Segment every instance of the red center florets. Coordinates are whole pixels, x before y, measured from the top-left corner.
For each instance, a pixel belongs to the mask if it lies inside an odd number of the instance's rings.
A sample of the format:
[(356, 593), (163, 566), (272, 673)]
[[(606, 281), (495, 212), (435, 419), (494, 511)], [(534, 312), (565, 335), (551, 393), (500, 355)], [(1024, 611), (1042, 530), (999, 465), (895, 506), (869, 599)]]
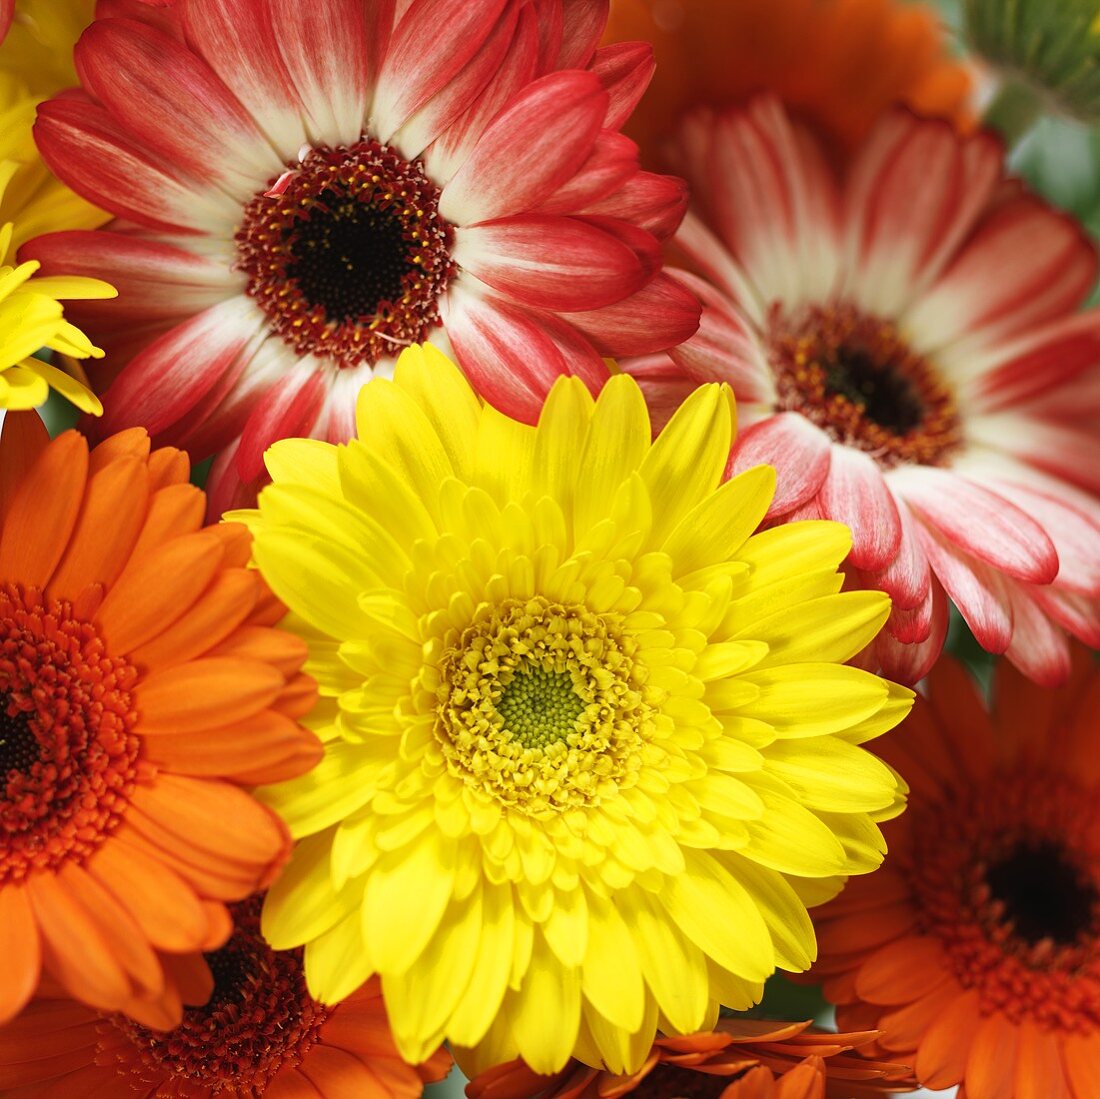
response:
[(131, 693), (138, 673), (126, 660), (111, 656), (93, 624), (75, 619), (70, 603), (50, 599), (38, 590), (5, 583), (0, 586), (0, 885), (21, 881), (32, 871), (53, 869), (66, 860), (79, 860), (89, 856), (118, 824), (127, 807), (138, 773), (139, 742)]
[(365, 138), (353, 146), (313, 148), (246, 206), (242, 226), (236, 235), (238, 266), (249, 278), (248, 292), (266, 313), (275, 331), (300, 354), (324, 356), (343, 368), (371, 364), (427, 337), (429, 330), (439, 323), (438, 299), (457, 270), (451, 258), (452, 226), (438, 214), (439, 189), (424, 173), (420, 162), (410, 162), (376, 140)]
[(770, 315), (767, 348), (778, 391), (777, 410), (795, 410), (818, 425), (836, 441), (866, 451), (887, 467), (903, 463), (940, 464), (961, 440), (959, 420), (952, 395), (928, 361), (911, 350), (891, 322), (864, 314), (847, 304), (825, 306), (808, 306), (794, 314), (785, 314), (775, 305)]
[(1095, 796), (1060, 777), (1006, 776), (993, 792), (931, 808), (926, 814), (911, 809), (909, 824), (916, 839), (910, 870), (925, 930), (942, 941), (960, 983), (979, 992), (984, 1012), (1000, 1011), (1016, 1024), (1028, 1020), (1065, 1031), (1090, 1032), (1100, 1028), (1100, 851), (1087, 826), (1094, 816)]
[[(255, 897), (232, 907), (235, 925), (231, 938), (221, 950), (205, 955), (216, 984), (206, 1005), (186, 1010), (181, 1025), (168, 1033), (155, 1032), (122, 1016), (111, 1016), (100, 1023), (101, 1046), (117, 1059), (119, 1072), (132, 1074), (150, 1088), (170, 1080), (176, 1089), (171, 1094), (246, 1097), (259, 1096), (284, 1065), (298, 1065), (316, 1042), (329, 1011), (311, 999), (306, 988), (301, 949), (275, 952), (262, 938), (260, 927), (261, 898)], [(132, 1047), (125, 1055), (118, 1049), (117, 1036), (120, 1031)]]

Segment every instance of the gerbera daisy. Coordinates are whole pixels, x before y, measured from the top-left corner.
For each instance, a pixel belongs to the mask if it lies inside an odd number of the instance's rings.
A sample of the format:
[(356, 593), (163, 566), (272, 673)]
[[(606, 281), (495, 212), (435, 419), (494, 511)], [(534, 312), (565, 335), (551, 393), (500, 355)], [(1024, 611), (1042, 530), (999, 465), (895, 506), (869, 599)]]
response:
[[(41, 264), (30, 260), (13, 267), (6, 263), (15, 227), (10, 222), (0, 227), (0, 409), (31, 409), (44, 403), (53, 387), (83, 411), (99, 415), (103, 409), (97, 397), (72, 374), (34, 355), (43, 349), (74, 358), (102, 357), (103, 353), (81, 331), (65, 319), (62, 301), (76, 299), (109, 299), (117, 296), (114, 287), (98, 279), (75, 275), (35, 277)], [(23, 169), (13, 161), (0, 159), (0, 211), (4, 210), (4, 197), (13, 177), (18, 177)]]
[(402, 1062), (390, 1035), (377, 981), (369, 982), (332, 1008), (313, 1001), (306, 988), (300, 950), (275, 952), (260, 935), (260, 897), (231, 906), (235, 930), (223, 947), (205, 956), (214, 977), (214, 990), (205, 1005), (187, 1009), (179, 1026), (168, 1032), (150, 1029), (119, 1014), (104, 1014), (62, 998), (39, 997), (13, 1022), (0, 1029), (0, 1089), (7, 1099), (53, 1096), (99, 1095), (116, 1099), (169, 1095), (183, 1099), (374, 1099), (417, 1099), (425, 1083), (443, 1078), (451, 1066), (450, 1056), (442, 1049), (418, 1067)]
[(618, 1075), (574, 1062), (554, 1076), (538, 1076), (519, 1060), (487, 1070), (467, 1086), (468, 1099), (614, 1099), (632, 1093), (639, 1099), (868, 1099), (890, 1093), (911, 1091), (918, 1087), (907, 1066), (867, 1060), (856, 1052), (874, 1039), (874, 1033), (835, 1034), (811, 1030), (810, 1024), (727, 1018), (720, 1021), (712, 1031), (685, 1036), (657, 1039), (643, 1065), (634, 1074)]
[(881, 112), (900, 102), (923, 114), (951, 119), (960, 126), (969, 122), (968, 97), (971, 81), (966, 67), (950, 57), (937, 14), (928, 5), (883, 0), (612, 0), (608, 36), (653, 42), (657, 64), (653, 82), (624, 129), (637, 140), (648, 159), (660, 162), (662, 146), (686, 109), (703, 104), (720, 107), (742, 104), (758, 92), (773, 91), (799, 116), (840, 147), (852, 150), (867, 136)]
[(885, 1054), (911, 1062), (924, 1085), (939, 1089), (963, 1082), (966, 1099), (1094, 1099), (1100, 1092), (1100, 825), (1095, 808), (1100, 791), (1100, 673), (1089, 654), (1078, 650), (1072, 680), (1059, 691), (1039, 689), (1002, 661), (996, 670), (990, 715), (962, 666), (944, 657), (931, 672), (929, 700), (919, 700), (904, 732), (882, 752), (912, 783), (912, 804), (904, 820), (886, 826), (890, 857), (872, 879), (850, 883), (844, 894), (815, 914), (822, 956), (817, 972), (843, 1026), (877, 1027)]
[(555, 376), (573, 373), (596, 390), (608, 376), (603, 356), (655, 351), (687, 338), (698, 324), (698, 300), (660, 274), (660, 241), (675, 229), (684, 210), (682, 182), (638, 171), (636, 146), (617, 132), (652, 72), (651, 52), (639, 43), (597, 49), (607, 5), (559, 0), (414, 0), (397, 8), (383, 0), (333, 0), (325, 5), (189, 0), (170, 9), (182, 23), (177, 35), (133, 19), (100, 19), (84, 34), (75, 53), (85, 89), (43, 106), (36, 134), (44, 155), (63, 180), (120, 219), (109, 232), (64, 234), (36, 243), (32, 253), (57, 272), (92, 262), (121, 289), (121, 307), (96, 317), (96, 331), (122, 371), (111, 387), (105, 431), (136, 423), (198, 457), (226, 448), (211, 477), (212, 503), (220, 507), (260, 479), (263, 450), (277, 437), (310, 435), (341, 442), (352, 433), (355, 393), (373, 373), (389, 375), (400, 348), (427, 338), (449, 343), (479, 389), (507, 414), (533, 421)]
[[(1000, 143), (987, 132), (963, 138), (945, 123), (919, 119), (902, 109), (887, 114), (841, 179), (826, 166), (820, 145), (771, 98), (761, 98), (746, 110), (694, 112), (680, 131), (676, 164), (694, 182), (694, 206), (675, 242), (703, 277), (681, 275), (706, 301), (699, 335), (673, 352), (674, 360), (695, 380), (725, 380), (735, 389), (743, 429), (732, 460), (735, 472), (764, 461), (777, 466), (779, 487), (768, 520), (821, 516), (850, 524), (854, 544), (847, 563), (854, 584), (883, 589), (893, 597), (893, 614), (872, 655), (888, 675), (912, 682), (924, 675), (941, 649), (947, 622), (946, 590), (985, 649), (1005, 653), (1032, 677), (1051, 684), (1068, 674), (1068, 632), (1100, 645), (1100, 522), (1097, 415), (1100, 404), (1100, 311), (1077, 313), (1096, 277), (1094, 249), (1076, 224), (1003, 176)], [(649, 377), (668, 360), (641, 362), (640, 376), (657, 389), (668, 381)]]
[(775, 966), (804, 970), (815, 948), (805, 903), (835, 892), (838, 876), (871, 870), (882, 858), (876, 819), (901, 809), (897, 777), (858, 745), (901, 721), (911, 693), (843, 663), (878, 631), (889, 609), (882, 593), (837, 593), (849, 533), (837, 523), (800, 524), (752, 537), (774, 489), (774, 471), (761, 467), (721, 484), (734, 426), (728, 389), (701, 387), (653, 444), (641, 392), (629, 377), (611, 378), (595, 404), (578, 378), (556, 382), (536, 430), (481, 404), (453, 365), (431, 347), (404, 352), (393, 381), (372, 380), (357, 400), (359, 439), (344, 447), (309, 441), (280, 442), (268, 455), (273, 480), (250, 519), (258, 568), (291, 610), (330, 714), (325, 757), (311, 775), (259, 791), (302, 841), (266, 900), (264, 931), (277, 949), (304, 944), (307, 980), (316, 998), (331, 1003), (379, 971), (399, 1049), (414, 1062), (447, 1038), (478, 1068), (520, 1055), (538, 1071), (558, 1071), (570, 1056), (632, 1072), (644, 1062), (656, 1029), (687, 1034), (713, 1022), (719, 1002), (748, 1007)]
[(36, 415), (8, 413), (0, 446), (0, 953), (0, 1022), (13, 1017), (33, 994), (43, 972), (71, 995), (105, 1011), (124, 1010), (156, 1025), (171, 1025), (180, 1018), (180, 996), (209, 980), (185, 956), (220, 945), (231, 931), (225, 901), (238, 900), (267, 883), (288, 856), (289, 838), (279, 820), (241, 787), (302, 774), (321, 754), (317, 739), (294, 720), (313, 705), (314, 683), (299, 672), (306, 648), (297, 638), (271, 627), (283, 612), (248, 564), (249, 538), (238, 524), (201, 530), (204, 496), (188, 483), (189, 463), (178, 450), (150, 451), (148, 437), (138, 428), (113, 436), (92, 451), (75, 431), (48, 442)]

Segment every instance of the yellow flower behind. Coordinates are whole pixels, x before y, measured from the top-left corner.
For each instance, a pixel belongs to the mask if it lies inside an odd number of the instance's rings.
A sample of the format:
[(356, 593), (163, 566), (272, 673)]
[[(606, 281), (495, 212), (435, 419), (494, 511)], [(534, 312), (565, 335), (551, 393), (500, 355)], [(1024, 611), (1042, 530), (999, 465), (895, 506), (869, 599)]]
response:
[[(0, 409), (23, 410), (43, 405), (52, 387), (83, 411), (101, 415), (103, 406), (84, 384), (70, 373), (34, 356), (44, 348), (71, 359), (102, 357), (103, 353), (83, 332), (64, 319), (62, 299), (99, 299), (116, 297), (115, 288), (98, 279), (76, 276), (34, 277), (40, 266), (37, 261), (8, 264), (15, 227), (9, 222), (0, 227)], [(21, 169), (14, 162), (0, 160), (0, 211), (9, 182)]]
[(9, 183), (0, 208), (0, 224), (11, 222), (15, 225), (11, 246), (13, 252), (29, 239), (46, 232), (93, 228), (105, 223), (110, 215), (80, 198), (51, 174), (39, 156), (32, 133), (38, 102), (78, 83), (73, 62), (73, 46), (94, 15), (95, 0), (17, 0), (11, 29), (0, 45), (0, 161), (13, 161), (22, 168)]
[(776, 966), (803, 971), (816, 953), (806, 905), (833, 895), (843, 877), (877, 867), (884, 849), (875, 822), (901, 810), (900, 779), (860, 745), (903, 719), (912, 694), (844, 663), (876, 635), (890, 608), (881, 593), (839, 593), (849, 531), (838, 524), (808, 521), (753, 535), (774, 493), (774, 471), (763, 466), (721, 483), (735, 425), (729, 389), (704, 385), (687, 400), (654, 443), (641, 392), (630, 377), (613, 377), (596, 402), (576, 378), (557, 381), (537, 427), (522, 426), (481, 403), (448, 359), (427, 346), (403, 353), (393, 381), (373, 379), (358, 397), (359, 439), (343, 447), (299, 439), (277, 443), (266, 456), (273, 483), (244, 517), (255, 534), (255, 563), (292, 614), (283, 623), (306, 639), (323, 696), (312, 722), (326, 742), (325, 758), (311, 774), (260, 791), (300, 840), (288, 869), (267, 895), (263, 928), (276, 949), (304, 944), (309, 989), (322, 1001), (337, 1001), (378, 971), (398, 1046), (414, 1062), (447, 1038), (470, 1071), (521, 1056), (540, 1073), (561, 1069), (571, 1054), (618, 1072), (637, 1070), (658, 1030), (684, 1034), (711, 1026), (720, 1003), (746, 1009)]

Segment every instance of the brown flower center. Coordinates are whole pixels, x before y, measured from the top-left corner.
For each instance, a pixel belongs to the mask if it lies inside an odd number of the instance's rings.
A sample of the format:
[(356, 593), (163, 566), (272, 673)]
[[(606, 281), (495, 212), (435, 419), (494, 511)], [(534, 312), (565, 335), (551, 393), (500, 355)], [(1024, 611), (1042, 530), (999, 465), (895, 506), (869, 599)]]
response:
[(715, 1075), (664, 1063), (660, 1063), (651, 1070), (631, 1093), (634, 1099), (717, 1099), (728, 1086), (744, 1074), (740, 1072), (733, 1075)]
[(267, 314), (274, 329), (301, 355), (318, 354), (346, 368), (372, 363), (424, 338), (438, 322), (438, 299), (456, 271), (450, 256), (453, 228), (438, 214), (439, 189), (424, 173), (419, 162), (407, 162), (389, 147), (366, 137), (353, 146), (312, 148), (266, 191), (254, 197), (245, 210), (243, 223), (237, 234), (238, 266), (248, 276), (248, 292)]
[(838, 441), (869, 452), (885, 467), (902, 463), (939, 464), (960, 442), (959, 421), (952, 395), (928, 361), (911, 350), (890, 322), (858, 312), (854, 307), (844, 304), (825, 307), (810, 306), (791, 316), (773, 307), (768, 336), (768, 352), (778, 389), (777, 409), (799, 411)]
[(233, 907), (235, 931), (224, 947), (205, 956), (214, 978), (214, 991), (205, 1006), (186, 1009), (181, 1025), (168, 1033), (155, 1032), (122, 1016), (110, 1016), (101, 1025), (101, 1034), (109, 1047), (111, 1032), (123, 1032), (136, 1053), (125, 1067), (149, 1088), (172, 1081), (178, 1086), (200, 1086), (214, 1096), (259, 1096), (284, 1065), (298, 1065), (317, 1040), (329, 1012), (310, 998), (305, 983), (301, 949), (275, 952), (265, 943), (260, 932), (261, 897), (254, 897)]
[(66, 860), (87, 858), (118, 824), (128, 804), (138, 773), (139, 742), (131, 694), (137, 671), (124, 659), (110, 656), (94, 625), (75, 619), (70, 603), (50, 599), (38, 590), (5, 583), (0, 586), (0, 885), (23, 880), (30, 872), (53, 869)]
[(919, 812), (909, 821), (917, 842), (907, 872), (911, 874), (924, 930), (940, 938), (961, 985), (979, 991), (984, 1009), (1003, 1012), (1015, 1022), (1031, 1019), (1047, 1027), (1073, 1031), (1100, 1030), (1100, 847), (1086, 826), (1094, 817), (1094, 799), (1090, 792), (1060, 777), (1030, 775), (1001, 777), (994, 789)]

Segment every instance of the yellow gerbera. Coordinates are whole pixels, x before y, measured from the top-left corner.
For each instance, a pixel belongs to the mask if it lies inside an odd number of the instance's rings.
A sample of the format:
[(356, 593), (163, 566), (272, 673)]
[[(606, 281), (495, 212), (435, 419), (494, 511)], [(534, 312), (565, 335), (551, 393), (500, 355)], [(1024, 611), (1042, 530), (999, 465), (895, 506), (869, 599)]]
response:
[(841, 524), (808, 521), (753, 535), (774, 493), (774, 471), (763, 466), (721, 483), (735, 425), (731, 394), (714, 384), (696, 390), (653, 443), (644, 400), (632, 378), (613, 377), (595, 403), (577, 378), (557, 381), (537, 427), (522, 426), (479, 402), (455, 366), (430, 346), (404, 352), (393, 380), (373, 379), (358, 397), (359, 439), (343, 447), (299, 439), (276, 443), (266, 458), (273, 481), (251, 513), (257, 566), (292, 613), (285, 624), (307, 640), (323, 697), (313, 723), (326, 741), (325, 758), (311, 774), (261, 791), (301, 841), (264, 907), (264, 931), (277, 949), (305, 943), (305, 970), (314, 997), (336, 1002), (378, 971), (399, 1049), (415, 1063), (446, 1037), (470, 1070), (522, 1056), (538, 1072), (558, 1071), (572, 1055), (621, 1073), (639, 1068), (657, 1031), (689, 1033), (711, 1026), (720, 1003), (746, 1009), (776, 966), (802, 971), (816, 952), (806, 905), (833, 894), (844, 875), (870, 871), (884, 849), (875, 821), (900, 810), (900, 780), (860, 745), (898, 723), (912, 704), (910, 692), (843, 663), (870, 641), (888, 616), (888, 599), (879, 593), (839, 593), (850, 534)]
[[(92, 344), (83, 332), (64, 319), (62, 299), (112, 298), (117, 294), (113, 287), (98, 279), (76, 276), (33, 277), (41, 265), (35, 260), (12, 266), (6, 262), (12, 247), (14, 228), (9, 221), (0, 230), (0, 409), (28, 409), (43, 405), (52, 387), (83, 411), (98, 415), (102, 413), (101, 403), (77, 378), (56, 366), (33, 356), (43, 348), (74, 359), (103, 356), (103, 352)], [(0, 160), (0, 210), (9, 183), (21, 167), (10, 160)]]
[(32, 131), (38, 102), (79, 82), (73, 64), (73, 48), (83, 29), (93, 19), (95, 0), (17, 0), (11, 30), (0, 46), (0, 160), (12, 161), (22, 166), (0, 202), (0, 223), (14, 222), (11, 249), (16, 250), (27, 240), (46, 232), (99, 227), (110, 215), (75, 195), (49, 172), (38, 153)]

